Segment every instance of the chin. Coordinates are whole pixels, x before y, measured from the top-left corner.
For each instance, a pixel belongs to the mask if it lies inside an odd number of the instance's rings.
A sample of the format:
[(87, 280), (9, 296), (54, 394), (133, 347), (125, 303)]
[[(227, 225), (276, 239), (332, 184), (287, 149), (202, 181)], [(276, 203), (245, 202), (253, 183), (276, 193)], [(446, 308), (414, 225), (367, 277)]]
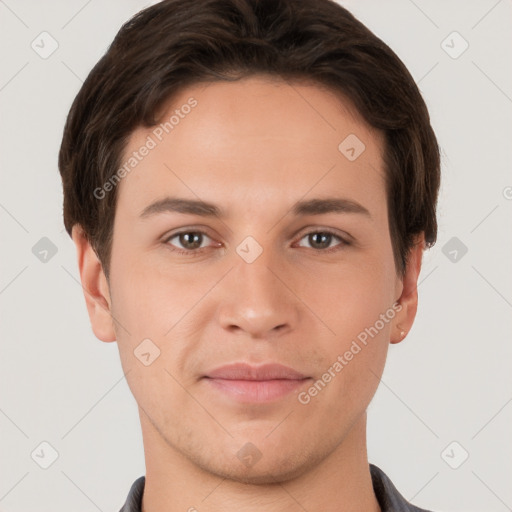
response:
[(201, 457), (201, 461), (196, 458), (195, 463), (205, 471), (219, 477), (243, 484), (260, 485), (279, 484), (297, 478), (308, 471), (323, 458), (321, 455), (307, 454), (299, 447), (292, 453), (281, 453), (271, 452), (266, 456), (263, 452), (260, 459), (248, 468), (236, 454), (232, 457), (224, 457), (211, 453), (209, 458)]
[[(258, 485), (266, 485), (282, 483), (296, 478), (306, 471), (306, 468), (300, 467), (278, 467), (273, 464), (267, 464), (258, 468), (257, 467), (247, 468), (241, 467), (237, 461), (230, 466), (216, 467), (207, 467), (203, 469), (220, 477), (243, 484)], [(258, 465), (262, 462), (261, 460)]]

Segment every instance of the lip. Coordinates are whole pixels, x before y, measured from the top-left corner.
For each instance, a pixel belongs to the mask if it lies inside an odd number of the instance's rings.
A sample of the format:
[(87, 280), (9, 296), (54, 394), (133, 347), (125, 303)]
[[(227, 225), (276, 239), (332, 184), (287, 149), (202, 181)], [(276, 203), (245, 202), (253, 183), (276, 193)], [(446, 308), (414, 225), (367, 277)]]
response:
[(271, 402), (283, 398), (301, 386), (310, 378), (291, 368), (280, 364), (270, 363), (258, 366), (253, 366), (246, 363), (235, 363), (216, 368), (203, 377), (207, 383), (215, 390), (237, 401), (245, 403), (260, 403)]
[(308, 378), (308, 377), (289, 367), (279, 364), (273, 363), (269, 363), (258, 366), (253, 366), (246, 363), (231, 363), (217, 368), (207, 373), (205, 377), (232, 380), (260, 381), (280, 379), (297, 380)]

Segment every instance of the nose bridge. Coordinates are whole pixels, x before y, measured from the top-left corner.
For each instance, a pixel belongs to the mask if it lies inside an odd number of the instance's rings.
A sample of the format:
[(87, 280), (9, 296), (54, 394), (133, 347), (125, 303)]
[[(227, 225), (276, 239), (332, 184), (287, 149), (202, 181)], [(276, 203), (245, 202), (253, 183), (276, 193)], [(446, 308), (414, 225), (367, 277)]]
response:
[(254, 259), (256, 248), (249, 239), (246, 246), (243, 241), (238, 248), (235, 257), (235, 267), (230, 274), (227, 293), (223, 295), (224, 299), (221, 309), (220, 320), (224, 328), (232, 330), (243, 330), (254, 336), (268, 336), (274, 331), (281, 331), (294, 325), (298, 319), (297, 305), (293, 295), (284, 283), (286, 279), (281, 276), (276, 264), (276, 259), (271, 253), (271, 249), (263, 249)]

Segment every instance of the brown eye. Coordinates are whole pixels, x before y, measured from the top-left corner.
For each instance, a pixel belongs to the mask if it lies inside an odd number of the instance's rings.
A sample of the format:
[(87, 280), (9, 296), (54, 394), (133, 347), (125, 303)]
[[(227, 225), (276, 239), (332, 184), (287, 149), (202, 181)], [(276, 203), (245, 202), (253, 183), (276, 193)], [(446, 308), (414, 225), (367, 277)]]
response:
[[(320, 251), (326, 252), (330, 252), (331, 250), (335, 250), (349, 244), (349, 243), (338, 235), (333, 233), (329, 231), (314, 231), (305, 235), (301, 240), (307, 239), (310, 248)], [(332, 242), (337, 239), (340, 243), (336, 244), (335, 247), (331, 246)], [(300, 246), (304, 247), (303, 245)]]
[[(203, 248), (202, 245), (206, 237), (208, 240), (209, 238), (205, 233), (198, 231), (184, 231), (179, 233), (174, 234), (166, 239), (165, 242), (174, 247), (177, 243), (176, 249), (178, 252), (183, 253), (197, 251)], [(177, 238), (176, 242), (172, 243), (170, 241)]]
[(185, 248), (190, 249), (198, 249), (201, 245), (203, 235), (201, 233), (191, 232), (186, 233), (180, 233), (178, 236), (179, 241)]
[(329, 247), (333, 237), (331, 234), (318, 232), (319, 233), (313, 233), (308, 235), (308, 240), (312, 247), (316, 249), (324, 249)]

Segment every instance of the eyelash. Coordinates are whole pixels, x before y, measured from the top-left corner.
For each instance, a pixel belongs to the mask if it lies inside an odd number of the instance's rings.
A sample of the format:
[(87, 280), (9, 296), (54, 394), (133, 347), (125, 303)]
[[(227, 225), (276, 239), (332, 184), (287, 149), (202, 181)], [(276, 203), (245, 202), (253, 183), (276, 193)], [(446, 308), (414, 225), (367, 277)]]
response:
[[(180, 255), (191, 257), (202, 254), (203, 252), (212, 247), (204, 247), (197, 249), (183, 250), (172, 247), (169, 242), (172, 239), (182, 234), (188, 233), (189, 234), (202, 234), (209, 238), (211, 238), (206, 232), (199, 230), (184, 230), (173, 234), (165, 238), (164, 242), (169, 247), (171, 251)], [(331, 253), (342, 249), (343, 247), (351, 245), (351, 243), (334, 232), (328, 229), (324, 229), (320, 230), (314, 230), (306, 233), (301, 237), (299, 241), (312, 234), (326, 234), (331, 235), (336, 238), (341, 242), (339, 245), (326, 249), (318, 249), (310, 248), (316, 252)]]

